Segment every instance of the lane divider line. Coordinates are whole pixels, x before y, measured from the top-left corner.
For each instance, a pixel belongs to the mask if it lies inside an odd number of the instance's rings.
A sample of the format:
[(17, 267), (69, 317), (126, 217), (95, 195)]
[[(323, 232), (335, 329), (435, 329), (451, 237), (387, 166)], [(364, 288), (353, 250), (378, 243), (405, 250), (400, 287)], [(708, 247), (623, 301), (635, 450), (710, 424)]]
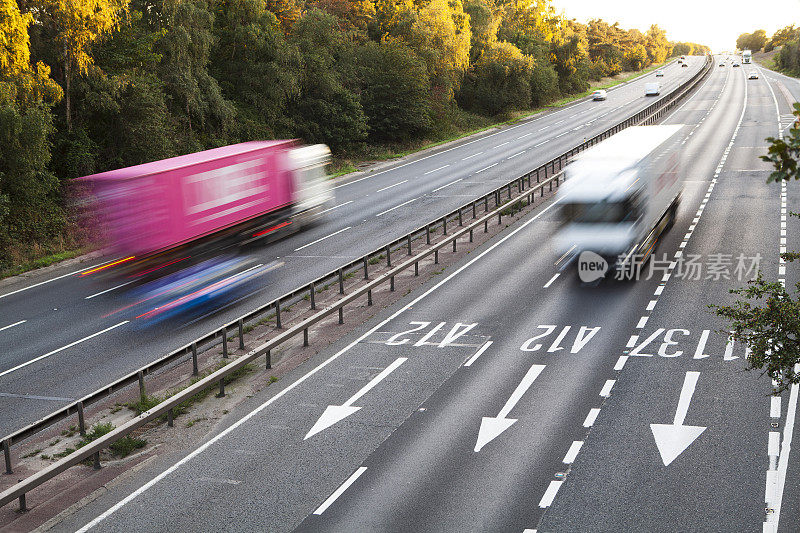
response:
[[(341, 233), (353, 228), (349, 226), (344, 228), (326, 236), (311, 242), (298, 248), (293, 251), (297, 252), (312, 245), (320, 242), (331, 237)], [(399, 207), (401, 206), (396, 206)]]
[(326, 510), (368, 469), (362, 466), (357, 469), (354, 473), (321, 504), (312, 514), (321, 515)]
[(0, 372), (0, 377), (4, 376), (27, 366), (41, 360), (49, 357), (55, 354), (79, 344), (119, 327), (130, 322), (126, 320), (112, 326), (64, 346), (42, 355), (4, 371)]

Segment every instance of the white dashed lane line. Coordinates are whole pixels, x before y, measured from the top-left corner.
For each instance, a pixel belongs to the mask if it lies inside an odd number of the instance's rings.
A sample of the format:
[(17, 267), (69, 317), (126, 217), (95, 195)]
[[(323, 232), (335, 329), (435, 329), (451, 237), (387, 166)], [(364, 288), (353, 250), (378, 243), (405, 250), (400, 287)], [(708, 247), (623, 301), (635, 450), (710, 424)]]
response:
[(400, 182), (394, 184), (377, 190), (376, 192), (382, 192), (390, 189), (400, 185), (409, 181), (408, 179), (407, 179)]

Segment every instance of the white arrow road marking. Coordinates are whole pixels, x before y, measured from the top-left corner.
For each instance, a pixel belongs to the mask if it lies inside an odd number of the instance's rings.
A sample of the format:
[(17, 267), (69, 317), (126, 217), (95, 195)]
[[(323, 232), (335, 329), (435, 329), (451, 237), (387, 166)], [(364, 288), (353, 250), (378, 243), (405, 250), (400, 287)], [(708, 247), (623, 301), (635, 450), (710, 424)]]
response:
[(509, 413), (519, 401), (545, 367), (544, 365), (533, 364), (527, 372), (499, 413), (497, 417), (483, 417), (474, 451), (478, 452), (486, 445), (502, 433), (517, 421), (517, 419), (506, 418)]
[(666, 467), (675, 459), (705, 431), (706, 427), (683, 425), (700, 373), (688, 370), (683, 384), (673, 424), (651, 424), (651, 429), (663, 462)]
[(305, 440), (324, 430), (361, 409), (361, 407), (352, 406), (354, 403), (372, 389), (398, 367), (405, 362), (407, 358), (402, 357), (397, 359), (390, 365), (381, 372), (341, 406), (333, 405), (328, 406), (321, 416), (303, 439)]

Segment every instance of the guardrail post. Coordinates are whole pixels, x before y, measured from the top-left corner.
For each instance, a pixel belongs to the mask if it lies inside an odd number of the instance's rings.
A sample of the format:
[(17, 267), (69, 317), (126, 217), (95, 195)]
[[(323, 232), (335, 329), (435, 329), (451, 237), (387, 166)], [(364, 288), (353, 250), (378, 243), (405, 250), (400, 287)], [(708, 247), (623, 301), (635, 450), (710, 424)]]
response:
[(501, 225), (502, 223), (502, 213), (498, 213), (498, 225)]
[(456, 252), (457, 250), (457, 239), (454, 238), (453, 241), (453, 252)]
[(390, 279), (390, 292), (394, 292), (395, 290), (395, 276), (391, 276)]
[(270, 369), (272, 368), (271, 363), (271, 350), (267, 350), (265, 356), (265, 367), (266, 369)]
[(142, 399), (146, 397), (146, 391), (144, 381), (144, 376), (143, 371), (139, 370), (137, 373), (138, 380), (140, 393), (140, 398), (143, 398)]
[[(544, 172), (544, 179), (547, 179), (548, 175), (547, 170), (547, 165), (545, 164), (543, 168)], [(537, 184), (539, 182), (538, 178), (537, 180)]]
[(462, 212), (462, 208), (460, 206), (458, 212), (459, 226), (463, 226)]
[(278, 329), (282, 329), (281, 316), (280, 300), (279, 299), (276, 303), (275, 307), (276, 311), (276, 328)]
[(245, 348), (243, 334), (244, 336), (243, 329), (243, 319), (239, 319), (238, 322), (239, 345), (239, 349), (242, 350)]
[(79, 431), (81, 436), (86, 436), (85, 420), (84, 415), (83, 402), (79, 401), (77, 404), (78, 420)]
[(470, 235), (469, 242), (472, 243), (473, 241), (473, 230), (471, 227), (469, 234)]
[(96, 471), (101, 469), (100, 458), (100, 454), (98, 450), (93, 456), (94, 461), (93, 462), (93, 467)]
[(507, 187), (508, 197), (508, 198), (510, 201), (512, 197), (511, 188), (511, 183), (509, 183)]
[(219, 392), (216, 396), (217, 398), (221, 398), (225, 396), (225, 385), (224, 378), (221, 378), (219, 382)]
[(312, 281), (310, 285), (310, 301), (311, 309), (314, 310), (316, 309), (315, 300), (315, 282)]
[(407, 238), (407, 255), (409, 256), (413, 255), (412, 252), (412, 239), (410, 233)]
[(430, 225), (426, 225), (426, 244), (429, 245), (431, 244), (430, 235)]
[(484, 199), (485, 208), (485, 212), (488, 212), (488, 196), (485, 196)]
[[(18, 499), (19, 503), (19, 512), (26, 512), (29, 510), (28, 509), (26, 505), (26, 494), (24, 493), (20, 495)], [(20, 479), (17, 481), (21, 482), (24, 480)]]
[(498, 189), (496, 192), (495, 190), (495, 195), (496, 207), (499, 207), (500, 203), (500, 192)]
[(304, 347), (308, 347), (309, 345), (308, 332), (308, 328), (305, 328), (303, 331), (303, 345)]
[(229, 358), (228, 354), (227, 341), (227, 332), (226, 328), (221, 329), (222, 339), (223, 350), (222, 354), (224, 360)]
[(343, 269), (339, 267), (338, 272), (339, 293), (344, 295), (344, 283), (343, 285), (344, 280), (343, 273)]
[(171, 407), (167, 412), (167, 423), (168, 427), (174, 427), (174, 417), (173, 410)]
[(197, 343), (193, 342), (191, 347), (192, 351), (193, 372), (191, 373), (195, 376), (199, 374), (198, 364), (197, 347)]
[(415, 271), (414, 275), (417, 276), (419, 275), (419, 263), (420, 262), (416, 261), (414, 267), (415, 265)]
[(472, 204), (472, 218), (475, 219), (476, 217), (476, 201), (473, 201)]
[(11, 460), (10, 449), (10, 444), (9, 439), (5, 439), (2, 444), (4, 456), (5, 464), (5, 474), (9, 475), (13, 473)]
[(434, 253), (435, 259), (434, 263), (437, 264), (439, 263), (439, 251), (437, 248)]
[(484, 221), (484, 233), (488, 233), (488, 219)]
[(368, 299), (368, 303), (367, 301), (368, 306), (372, 306), (373, 305), (372, 298), (372, 291), (370, 288), (367, 293)]
[(391, 246), (387, 244), (386, 249), (387, 267), (391, 268)]
[(344, 323), (343, 318), (343, 307), (339, 307), (338, 311), (339, 319), (339, 324), (343, 324)]
[(368, 259), (365, 257), (363, 261), (364, 278), (362, 279), (367, 280), (369, 279), (368, 274)]
[(443, 230), (443, 235), (447, 236), (447, 218), (446, 216), (442, 218)]

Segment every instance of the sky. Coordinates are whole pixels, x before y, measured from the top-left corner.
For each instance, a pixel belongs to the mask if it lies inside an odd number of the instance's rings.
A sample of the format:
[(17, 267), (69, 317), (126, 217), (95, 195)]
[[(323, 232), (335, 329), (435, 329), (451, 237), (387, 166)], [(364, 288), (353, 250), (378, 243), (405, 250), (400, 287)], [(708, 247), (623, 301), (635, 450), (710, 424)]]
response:
[(734, 50), (737, 36), (743, 33), (751, 33), (758, 29), (765, 29), (769, 38), (777, 29), (791, 24), (800, 25), (800, 0), (768, 0), (761, 2), (737, 0), (668, 0), (552, 0), (552, 5), (569, 18), (574, 18), (584, 23), (593, 18), (601, 18), (610, 23), (618, 21), (624, 29), (636, 28), (645, 32), (653, 22), (665, 30), (670, 41), (686, 41), (709, 45), (714, 52)]

